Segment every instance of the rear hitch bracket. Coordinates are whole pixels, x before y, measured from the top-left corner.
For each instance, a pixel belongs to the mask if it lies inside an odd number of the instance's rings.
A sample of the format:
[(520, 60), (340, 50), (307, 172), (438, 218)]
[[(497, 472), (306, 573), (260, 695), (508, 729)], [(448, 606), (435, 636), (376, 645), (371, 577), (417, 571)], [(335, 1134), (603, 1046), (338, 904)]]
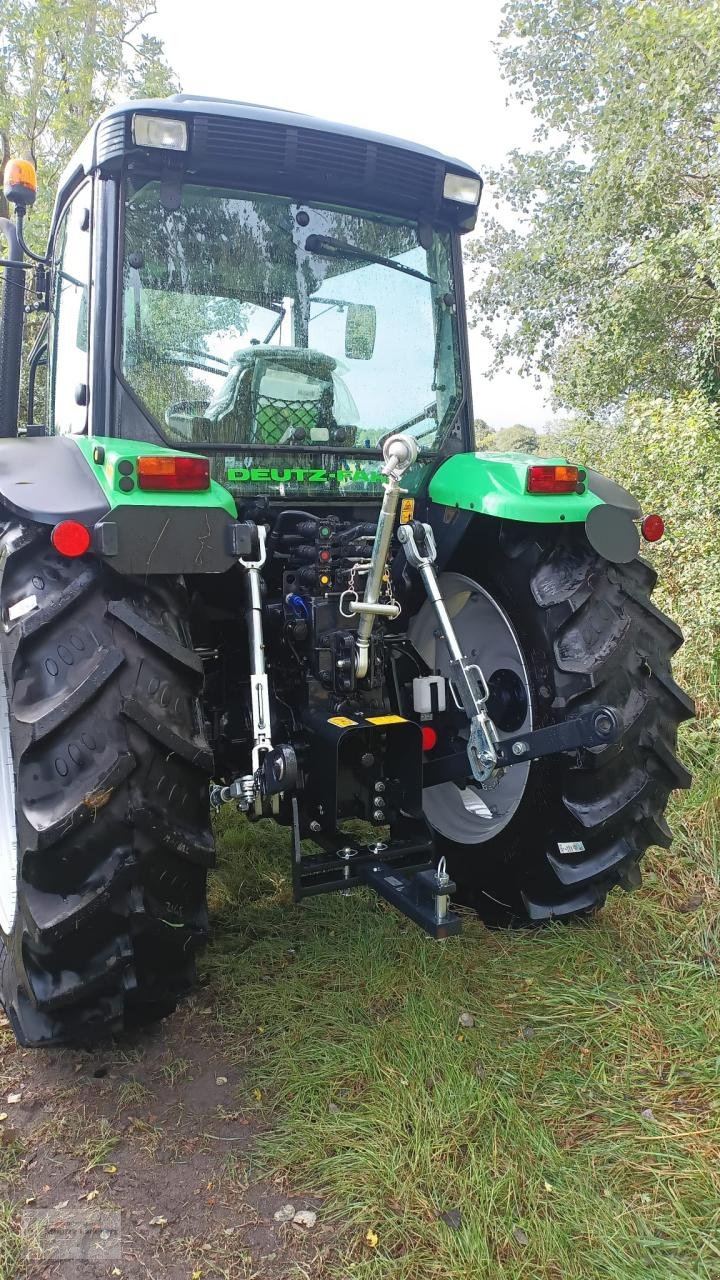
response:
[(359, 868), (359, 878), (370, 888), (418, 925), (431, 936), (439, 940), (459, 933), (461, 928), (461, 918), (449, 910), (450, 897), (457, 887), (447, 874), (444, 857), (436, 868), (430, 865), (410, 873), (401, 871), (386, 863), (373, 861)]

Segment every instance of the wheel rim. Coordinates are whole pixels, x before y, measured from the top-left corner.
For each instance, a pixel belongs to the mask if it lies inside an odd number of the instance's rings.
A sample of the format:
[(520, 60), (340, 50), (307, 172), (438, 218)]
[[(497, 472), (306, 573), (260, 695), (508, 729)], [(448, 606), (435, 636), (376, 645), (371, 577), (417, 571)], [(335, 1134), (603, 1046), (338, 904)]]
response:
[[(439, 587), (465, 656), (479, 663), (502, 708), (507, 728), (498, 727), (500, 739), (533, 729), (529, 679), (521, 648), (514, 630), (506, 614), (488, 592), (474, 580), (462, 574), (446, 573), (439, 576)], [(452, 781), (424, 788), (423, 807), (430, 825), (441, 835), (459, 844), (470, 845), (487, 842), (501, 833), (515, 814), (524, 794), (529, 774), (530, 763), (511, 766), (499, 779), (487, 786), (482, 786), (470, 778), (464, 787)], [(431, 670), (448, 678), (450, 660), (445, 642), (436, 635), (437, 623), (431, 605), (427, 601), (409, 625), (409, 637), (412, 644)], [(524, 710), (517, 691), (522, 690)]]
[(4, 675), (0, 670), (0, 928), (7, 935), (12, 931), (15, 918), (17, 903), (17, 839), (15, 813), (15, 793), (8, 700)]

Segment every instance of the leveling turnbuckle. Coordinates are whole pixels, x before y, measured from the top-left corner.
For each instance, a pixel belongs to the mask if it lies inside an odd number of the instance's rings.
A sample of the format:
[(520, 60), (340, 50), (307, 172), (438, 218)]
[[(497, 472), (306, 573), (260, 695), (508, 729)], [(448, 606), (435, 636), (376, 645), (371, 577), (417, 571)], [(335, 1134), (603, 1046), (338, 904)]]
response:
[(414, 438), (405, 434), (396, 434), (388, 437), (383, 445), (384, 464), (381, 469), (386, 478), (383, 501), (379, 515), (367, 575), (363, 599), (350, 602), (348, 612), (360, 615), (357, 632), (355, 662), (357, 678), (367, 676), (369, 661), (369, 643), (375, 619), (378, 615), (393, 618), (399, 615), (399, 607), (396, 603), (380, 604), (380, 597), (387, 558), (393, 531), (399, 499), (404, 491), (401, 487), (401, 479), (418, 457), (418, 445)]

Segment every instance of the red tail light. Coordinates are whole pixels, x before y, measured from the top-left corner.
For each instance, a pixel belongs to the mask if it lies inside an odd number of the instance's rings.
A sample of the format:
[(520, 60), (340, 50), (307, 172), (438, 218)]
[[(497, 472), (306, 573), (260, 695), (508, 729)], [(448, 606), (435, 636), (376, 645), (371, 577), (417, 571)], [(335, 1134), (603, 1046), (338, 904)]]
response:
[(649, 542), (655, 542), (661, 539), (665, 530), (665, 526), (663, 518), (657, 514), (650, 514), (644, 518), (641, 524), (641, 532), (644, 539)]
[(57, 524), (51, 532), (51, 542), (58, 553), (69, 558), (75, 558), (83, 555), (89, 550), (91, 542), (91, 533), (82, 523), (72, 520), (64, 520)]
[(179, 455), (149, 455), (137, 457), (137, 476), (139, 489), (148, 491), (200, 491), (208, 489), (210, 485), (209, 459)]
[(436, 731), (431, 725), (425, 725), (421, 727), (422, 747), (424, 752), (430, 751), (436, 746), (438, 736)]
[(569, 494), (575, 492), (581, 480), (580, 470), (577, 466), (563, 465), (533, 465), (528, 468), (527, 475), (527, 492), (537, 494)]

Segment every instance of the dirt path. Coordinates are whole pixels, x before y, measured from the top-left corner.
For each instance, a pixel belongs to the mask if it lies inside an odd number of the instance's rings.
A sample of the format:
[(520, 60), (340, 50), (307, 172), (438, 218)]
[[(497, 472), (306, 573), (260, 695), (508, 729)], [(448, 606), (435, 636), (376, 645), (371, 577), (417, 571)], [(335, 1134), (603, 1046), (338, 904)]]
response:
[[(24, 1271), (0, 1275), (5, 1280), (94, 1280), (107, 1276), (129, 1280), (231, 1280), (319, 1278), (330, 1234), (320, 1217), (312, 1228), (277, 1223), (273, 1214), (290, 1200), (297, 1210), (320, 1210), (317, 1200), (273, 1185), (253, 1174), (252, 1147), (258, 1132), (257, 1105), (243, 1077), (242, 1063), (229, 1062), (207, 998), (201, 990), (181, 1011), (152, 1030), (92, 1052), (18, 1050), (6, 1026), (0, 1033), (0, 1154), (5, 1171), (2, 1198), (17, 1203), (28, 1224), (52, 1211), (43, 1253), (26, 1264)], [(57, 1240), (58, 1258), (49, 1257), (47, 1239)], [(66, 1256), (78, 1248), (94, 1260)]]

